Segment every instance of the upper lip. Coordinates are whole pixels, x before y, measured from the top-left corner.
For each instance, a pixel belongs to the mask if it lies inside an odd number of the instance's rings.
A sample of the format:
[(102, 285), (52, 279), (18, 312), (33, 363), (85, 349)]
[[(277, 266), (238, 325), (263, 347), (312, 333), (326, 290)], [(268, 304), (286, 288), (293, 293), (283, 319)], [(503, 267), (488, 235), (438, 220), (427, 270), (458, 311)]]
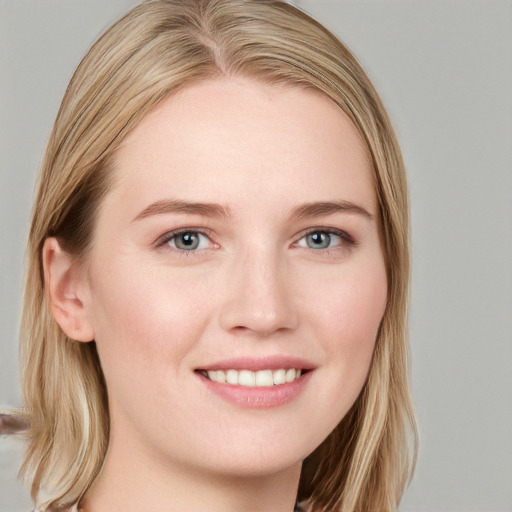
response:
[(311, 370), (315, 369), (315, 365), (310, 361), (303, 358), (282, 355), (284, 356), (252, 357), (241, 357), (219, 360), (196, 368), (197, 371), (231, 370), (229, 369), (254, 371), (267, 370), (290, 369)]

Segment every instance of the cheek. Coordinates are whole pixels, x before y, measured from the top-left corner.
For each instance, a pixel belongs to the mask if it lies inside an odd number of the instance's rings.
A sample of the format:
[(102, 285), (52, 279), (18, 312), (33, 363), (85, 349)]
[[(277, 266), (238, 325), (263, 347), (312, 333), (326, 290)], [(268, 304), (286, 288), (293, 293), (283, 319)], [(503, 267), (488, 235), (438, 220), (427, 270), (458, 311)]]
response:
[(94, 288), (94, 312), (96, 340), (107, 380), (110, 373), (119, 375), (128, 373), (143, 375), (149, 373), (156, 377), (171, 372), (178, 372), (183, 359), (203, 329), (200, 319), (197, 315), (200, 290), (191, 289), (192, 283), (181, 283), (174, 280), (166, 282), (165, 273), (138, 266), (127, 268), (118, 262), (115, 272), (104, 273), (96, 280), (97, 284)]
[(387, 280), (384, 264), (379, 262), (371, 266), (366, 266), (360, 271), (354, 271), (342, 273), (335, 279), (330, 279), (328, 286), (324, 287), (323, 293), (316, 292), (309, 304), (314, 308), (311, 315), (318, 331), (322, 333), (320, 337), (325, 352), (328, 356), (333, 365), (338, 365), (344, 378), (353, 379), (355, 384), (365, 378), (369, 367), (379, 327), (385, 310), (387, 297)]
[[(316, 378), (317, 385), (315, 389), (314, 399), (316, 406), (315, 417), (319, 418), (317, 436), (313, 438), (312, 444), (319, 444), (339, 423), (348, 412), (360, 394), (366, 380), (371, 363), (378, 331), (385, 310), (387, 297), (387, 280), (384, 264), (379, 261), (371, 265), (352, 266), (341, 268), (339, 272), (331, 273), (330, 278), (321, 280), (319, 275), (308, 283), (309, 299), (303, 302), (305, 315), (311, 328), (310, 335), (314, 336), (321, 348), (323, 356)], [(318, 287), (319, 282), (325, 283), (324, 287)]]

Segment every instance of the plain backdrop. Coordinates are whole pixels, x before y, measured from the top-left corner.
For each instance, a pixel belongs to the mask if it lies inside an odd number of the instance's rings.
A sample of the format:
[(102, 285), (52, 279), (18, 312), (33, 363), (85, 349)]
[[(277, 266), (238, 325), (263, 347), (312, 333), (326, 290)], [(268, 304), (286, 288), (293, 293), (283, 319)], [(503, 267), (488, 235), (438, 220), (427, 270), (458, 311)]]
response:
[[(384, 0), (300, 0), (296, 3), (325, 23), (354, 51), (369, 73), (387, 105), (402, 145), (409, 175), (412, 204), (413, 274), (410, 331), (413, 359), (413, 389), (420, 423), (421, 449), (416, 475), (402, 505), (401, 511), (512, 511), (512, 42), (512, 2), (508, 0)], [(111, 22), (137, 2), (129, 0), (0, 0), (0, 406), (22, 404), (17, 374), (17, 335), (21, 297), (22, 262), (35, 176), (46, 139), (69, 78), (88, 47)], [(0, 439), (0, 512), (30, 511), (28, 494), (14, 481), (20, 457), (20, 443), (13, 439)]]

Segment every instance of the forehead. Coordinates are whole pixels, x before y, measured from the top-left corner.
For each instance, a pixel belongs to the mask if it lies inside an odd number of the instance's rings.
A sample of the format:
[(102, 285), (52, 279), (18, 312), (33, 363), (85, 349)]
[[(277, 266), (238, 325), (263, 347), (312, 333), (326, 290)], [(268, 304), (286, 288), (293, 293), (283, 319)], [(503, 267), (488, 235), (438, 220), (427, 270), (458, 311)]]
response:
[(136, 193), (140, 201), (146, 190), (152, 194), (178, 191), (197, 200), (220, 201), (223, 195), (229, 200), (229, 190), (243, 189), (287, 195), (300, 194), (306, 189), (313, 193), (328, 195), (330, 190), (344, 189), (345, 193), (358, 195), (357, 199), (374, 203), (374, 193), (371, 166), (366, 147), (356, 128), (345, 114), (334, 102), (316, 90), (287, 85), (265, 84), (251, 79), (223, 77), (196, 83), (167, 98), (157, 105), (127, 137), (115, 156), (117, 178), (121, 187), (137, 182)]

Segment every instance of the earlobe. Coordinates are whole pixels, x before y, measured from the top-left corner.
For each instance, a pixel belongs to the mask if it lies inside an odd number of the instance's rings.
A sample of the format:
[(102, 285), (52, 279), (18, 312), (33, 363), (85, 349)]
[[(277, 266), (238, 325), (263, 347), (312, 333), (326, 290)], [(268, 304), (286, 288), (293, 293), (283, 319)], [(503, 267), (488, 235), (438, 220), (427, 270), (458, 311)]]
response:
[(67, 336), (77, 341), (88, 342), (94, 340), (94, 332), (85, 300), (86, 296), (87, 285), (84, 274), (76, 258), (64, 250), (56, 237), (46, 238), (42, 251), (42, 257), (46, 295), (53, 317)]

